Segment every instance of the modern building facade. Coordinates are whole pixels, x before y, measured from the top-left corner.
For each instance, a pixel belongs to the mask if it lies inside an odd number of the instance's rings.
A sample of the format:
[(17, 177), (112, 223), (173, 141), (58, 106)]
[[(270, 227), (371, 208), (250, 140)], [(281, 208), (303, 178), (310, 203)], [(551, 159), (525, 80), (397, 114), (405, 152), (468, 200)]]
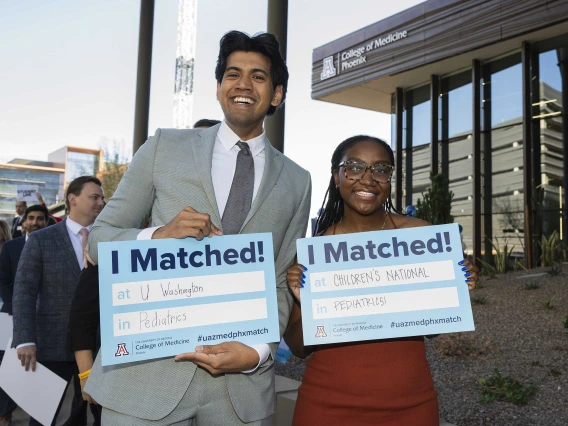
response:
[(540, 239), (557, 231), (565, 243), (568, 237), (568, 221), (566, 217), (566, 188), (568, 184), (568, 133), (563, 106), (568, 100), (568, 0), (430, 0), (315, 49), (313, 53), (312, 98), (392, 114), (392, 146), (396, 154), (395, 175), (392, 185), (395, 202), (398, 209), (415, 204), (430, 183), (430, 173), (442, 173), (448, 176), (453, 193), (452, 214), (464, 228), (463, 235), (469, 251), (478, 259), (492, 252), (491, 242), (503, 244), (506, 240), (531, 268), (538, 262)]
[(30, 185), (37, 185), (45, 202), (49, 207), (64, 200), (64, 192), (69, 182), (82, 175), (97, 175), (103, 163), (103, 150), (92, 149), (66, 146), (48, 155), (48, 162), (22, 159), (17, 158), (5, 164), (0, 164), (0, 219), (10, 220), (14, 218), (17, 186), (21, 184)]

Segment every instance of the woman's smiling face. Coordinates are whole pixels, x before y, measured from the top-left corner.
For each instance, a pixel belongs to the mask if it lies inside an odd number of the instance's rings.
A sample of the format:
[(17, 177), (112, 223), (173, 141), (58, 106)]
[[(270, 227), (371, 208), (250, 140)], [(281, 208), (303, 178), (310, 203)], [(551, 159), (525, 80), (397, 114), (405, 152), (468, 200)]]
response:
[[(387, 200), (390, 193), (390, 183), (380, 183), (373, 180), (371, 171), (369, 168), (360, 180), (356, 181), (347, 178), (345, 174), (345, 168), (341, 166), (338, 170), (334, 171), (335, 184), (339, 186), (340, 194), (344, 202), (345, 214), (350, 210), (360, 215), (368, 216), (379, 211), (384, 210), (384, 205)], [(383, 146), (376, 142), (371, 140), (364, 140), (357, 143), (347, 150), (341, 162), (350, 161), (355, 161), (359, 163), (363, 163), (367, 166), (373, 166), (379, 164), (385, 164), (392, 165), (391, 160), (387, 151)]]

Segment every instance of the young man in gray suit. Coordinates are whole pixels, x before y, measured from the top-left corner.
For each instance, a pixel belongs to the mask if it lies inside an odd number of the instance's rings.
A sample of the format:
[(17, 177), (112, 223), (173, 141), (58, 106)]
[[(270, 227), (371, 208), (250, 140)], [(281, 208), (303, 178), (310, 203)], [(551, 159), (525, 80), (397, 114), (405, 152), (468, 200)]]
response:
[[(224, 122), (205, 130), (159, 130), (137, 152), (116, 193), (96, 222), (90, 237), (90, 255), (96, 262), (98, 242), (150, 238), (202, 238), (226, 234), (272, 232), (274, 247), (280, 327), (281, 335), (287, 323), (292, 301), (286, 285), (286, 269), (294, 261), (296, 240), (305, 235), (310, 207), (311, 183), (309, 174), (271, 146), (263, 131), (264, 117), (272, 114), (285, 99), (288, 76), (287, 68), (280, 54), (277, 40), (271, 34), (259, 34), (252, 38), (234, 30), (222, 37), (216, 71), (217, 97), (224, 113)], [(252, 347), (233, 341), (211, 346), (197, 346), (193, 352), (162, 359), (102, 368), (98, 356), (84, 390), (103, 406), (102, 424), (106, 426), (159, 425), (271, 425), (275, 402), (273, 361), (277, 343)], [(152, 227), (141, 231), (149, 216)]]
[[(66, 192), (66, 206), (69, 213), (68, 217), (57, 225), (48, 227), (30, 234), (22, 252), (16, 275), (13, 298), (13, 344), (17, 349), (18, 358), (25, 369), (35, 371), (36, 360), (68, 382), (77, 372), (73, 354), (66, 351), (67, 328), (71, 302), (83, 264), (84, 248), (87, 243), (88, 234), (95, 219), (103, 208), (104, 197), (101, 183), (97, 178), (90, 176), (83, 176), (71, 181)], [(86, 407), (82, 400), (79, 386), (75, 393), (69, 426), (84, 424), (86, 417)], [(30, 419), (30, 425), (40, 425), (35, 419)]]

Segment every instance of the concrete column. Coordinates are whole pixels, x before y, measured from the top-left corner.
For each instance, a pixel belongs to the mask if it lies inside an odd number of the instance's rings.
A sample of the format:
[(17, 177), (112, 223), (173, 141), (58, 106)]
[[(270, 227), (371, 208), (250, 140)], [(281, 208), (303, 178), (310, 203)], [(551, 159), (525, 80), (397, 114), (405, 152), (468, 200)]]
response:
[(557, 53), (562, 82), (562, 135), (563, 157), (563, 178), (562, 183), (563, 203), (558, 207), (560, 207), (563, 220), (563, 239), (565, 244), (568, 239), (568, 156), (568, 122), (565, 110), (568, 105), (568, 52), (565, 46), (557, 49)]
[[(533, 221), (533, 214), (534, 210), (533, 205), (532, 181), (531, 172), (533, 168), (532, 163), (534, 159), (532, 155), (532, 146), (533, 142), (532, 137), (532, 102), (531, 91), (532, 87), (531, 66), (531, 45), (527, 42), (522, 42), (522, 79), (523, 113), (523, 194), (524, 213), (525, 264), (528, 269), (532, 269), (535, 265), (533, 254), (533, 240), (532, 236), (534, 224)], [(540, 161), (540, 159), (535, 160)]]
[(139, 41), (138, 52), (138, 58), (135, 105), (134, 135), (133, 140), (133, 155), (146, 140), (148, 136), (148, 129), (150, 98), (151, 72), (153, 33), (154, 9), (155, 4), (154, 0), (141, 0), (140, 9)]
[[(288, 9), (288, 0), (268, 0), (267, 23), (267, 32), (275, 35), (279, 42), (281, 55), (286, 61), (287, 43)], [(284, 151), (285, 112), (285, 106), (283, 105), (272, 116), (267, 118), (265, 122), (265, 128), (266, 134), (273, 146), (281, 152)]]

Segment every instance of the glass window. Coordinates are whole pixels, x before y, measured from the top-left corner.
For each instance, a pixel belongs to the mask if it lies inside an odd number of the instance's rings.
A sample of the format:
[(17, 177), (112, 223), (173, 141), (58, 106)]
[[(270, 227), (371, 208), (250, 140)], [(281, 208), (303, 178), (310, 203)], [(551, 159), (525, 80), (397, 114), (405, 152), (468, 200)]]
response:
[(405, 92), (405, 105), (403, 115), (403, 177), (404, 181), (403, 188), (403, 209), (408, 205), (416, 205), (418, 199), (422, 198), (422, 192), (426, 190), (430, 184), (431, 157), (430, 153), (431, 119), (430, 86), (426, 85), (418, 88)]
[(473, 249), (473, 215), (472, 204), (473, 184), (472, 175), (473, 171), (472, 152), (472, 96), (471, 69), (461, 73), (441, 79), (440, 84), (440, 95), (438, 99), (439, 115), (439, 171), (448, 177), (450, 189), (454, 194), (452, 205), (452, 213), (455, 221), (463, 226), (462, 235), (468, 252)]
[[(506, 239), (510, 247), (514, 245), (513, 253), (524, 253), (523, 172), (523, 134), (522, 111), (522, 80), (521, 57), (519, 53), (483, 65), (482, 98), (482, 181), (484, 228), (484, 235), (488, 236), (493, 243), (503, 245)], [(485, 245), (485, 252), (492, 250), (488, 240)]]
[(535, 190), (535, 196), (538, 201), (535, 206), (536, 217), (534, 235), (536, 241), (540, 241), (540, 235), (549, 236), (556, 230), (565, 241), (566, 237), (562, 231), (562, 208), (561, 203), (564, 172), (563, 167), (563, 115), (562, 68), (568, 58), (568, 44), (564, 39), (564, 44), (560, 43), (557, 48), (545, 52), (539, 53), (535, 60), (538, 64), (537, 70), (538, 88), (538, 99), (533, 99), (533, 123), (535, 139), (535, 151), (539, 152), (540, 159), (537, 180), (541, 183)]
[[(396, 160), (396, 139), (397, 141), (396, 134), (396, 92), (391, 97), (391, 147), (395, 155), (395, 162)], [(396, 200), (395, 202), (396, 194), (396, 168), (391, 179), (391, 195), (392, 201), (394, 206), (396, 206)]]
[(39, 190), (47, 206), (51, 206), (63, 199), (63, 173), (54, 171), (3, 167), (0, 167), (0, 219), (11, 220), (15, 215), (14, 206), (16, 199), (16, 193), (17, 185), (22, 184), (27, 184), (38, 185)]
[(98, 169), (98, 156), (94, 154), (68, 151), (67, 156), (67, 163), (66, 176), (67, 184), (79, 176), (88, 175), (95, 175)]

